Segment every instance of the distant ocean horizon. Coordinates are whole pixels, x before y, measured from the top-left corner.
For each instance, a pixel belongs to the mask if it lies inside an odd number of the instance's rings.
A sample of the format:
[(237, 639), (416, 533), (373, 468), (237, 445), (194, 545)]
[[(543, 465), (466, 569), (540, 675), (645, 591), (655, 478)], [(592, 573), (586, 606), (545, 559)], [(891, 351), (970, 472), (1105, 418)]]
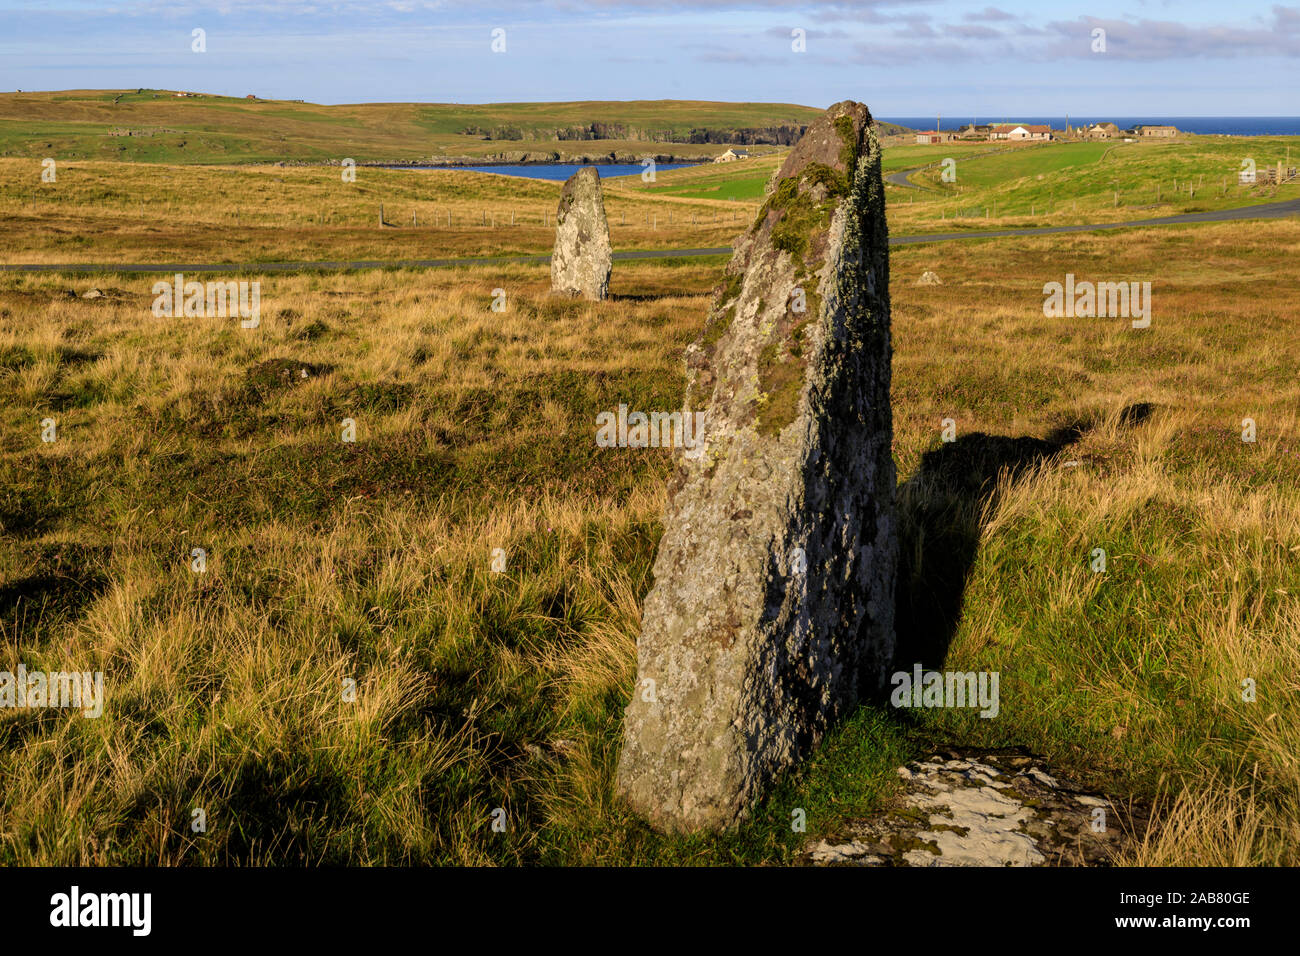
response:
[[(1102, 122), (1114, 122), (1122, 129), (1131, 128), (1137, 125), (1174, 125), (1181, 131), (1199, 134), (1248, 135), (1300, 135), (1300, 117), (1268, 116), (1227, 117), (1221, 116), (1162, 116), (1070, 115), (1069, 122), (1074, 127)], [(973, 121), (980, 125), (1005, 122), (1038, 125), (1048, 125), (1055, 129), (1063, 129), (1067, 120), (1064, 115), (1047, 117), (1011, 113), (990, 116), (942, 117), (942, 130), (954, 130)], [(896, 117), (878, 116), (879, 120), (919, 130), (933, 130), (936, 117)]]

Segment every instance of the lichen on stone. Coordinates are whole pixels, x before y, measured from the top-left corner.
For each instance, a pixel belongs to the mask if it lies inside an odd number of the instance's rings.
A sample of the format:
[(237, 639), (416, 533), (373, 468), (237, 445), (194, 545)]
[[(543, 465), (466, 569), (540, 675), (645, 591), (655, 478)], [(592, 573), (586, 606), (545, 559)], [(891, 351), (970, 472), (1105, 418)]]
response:
[[(739, 241), (700, 335), (687, 349), (688, 403), (710, 407), (703, 457), (680, 461), (672, 479), (652, 587), (644, 602), (638, 649), (638, 685), (654, 681), (654, 700), (637, 693), (628, 704), (617, 788), (632, 807), (666, 830), (733, 826), (780, 771), (804, 756), (849, 707), (884, 688), (893, 650), (892, 609), (897, 542), (893, 515), (887, 281), (872, 295), (864, 291), (888, 276), (887, 236), (877, 151), (864, 105), (839, 102), (810, 127), (773, 178), (763, 209)], [(846, 152), (845, 127), (874, 161), (857, 163), (857, 147)], [(794, 550), (801, 551), (800, 570), (791, 571)]]
[(744, 277), (743, 273), (737, 272), (718, 290), (706, 324), (699, 341), (708, 351), (720, 340), (730, 326), (735, 314)]
[(612, 252), (599, 177), (594, 167), (582, 167), (565, 182), (556, 211), (555, 242), (551, 259), (551, 293), (564, 296), (580, 296), (597, 302), (607, 297), (611, 272)]

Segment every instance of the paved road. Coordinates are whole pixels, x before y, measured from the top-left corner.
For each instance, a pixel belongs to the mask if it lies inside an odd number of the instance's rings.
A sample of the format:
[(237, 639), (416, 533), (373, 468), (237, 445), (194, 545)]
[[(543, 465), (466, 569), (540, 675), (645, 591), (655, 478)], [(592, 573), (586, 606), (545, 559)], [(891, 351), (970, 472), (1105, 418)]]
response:
[(1084, 224), (930, 234), (890, 237), (890, 244), (911, 244), (969, 238), (992, 238), (1037, 235), (1155, 226), (1227, 221), (1282, 218), (1300, 216), (1300, 199), (1279, 202), (1138, 220), (1098, 224)]
[[(230, 264), (0, 264), (0, 272), (118, 273), (284, 272), (315, 271), (340, 271), (389, 268), (424, 268), (516, 264), (547, 264), (551, 257), (544, 255), (483, 258), (282, 262)], [(1300, 199), (1280, 202), (1122, 222), (891, 236), (890, 245), (905, 245), (966, 239), (1014, 237), (1167, 225), (1280, 218), (1300, 216)], [(725, 255), (733, 251), (728, 247), (616, 252), (612, 257), (617, 260), (637, 260)]]
[(888, 182), (903, 187), (928, 191), (936, 191), (910, 181), (908, 177), (912, 174), (928, 167), (922, 166), (886, 174), (884, 178)]

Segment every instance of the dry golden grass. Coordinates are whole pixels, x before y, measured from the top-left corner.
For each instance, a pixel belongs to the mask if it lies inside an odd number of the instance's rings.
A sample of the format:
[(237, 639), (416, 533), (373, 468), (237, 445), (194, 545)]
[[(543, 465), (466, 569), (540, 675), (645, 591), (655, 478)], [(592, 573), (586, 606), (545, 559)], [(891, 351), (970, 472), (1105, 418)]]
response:
[[(344, 182), (339, 167), (192, 167), (96, 162), (60, 163), (55, 184), (40, 182), (40, 165), (30, 160), (0, 159), (0, 261), (12, 263), (113, 263), (386, 260), (549, 254), (554, 240), (554, 217), (562, 183), (463, 171), (357, 168), (355, 182)], [(756, 204), (648, 193), (630, 182), (612, 178), (603, 183), (612, 241), (617, 250), (727, 246), (753, 216)], [(379, 227), (381, 203), (387, 227)]]

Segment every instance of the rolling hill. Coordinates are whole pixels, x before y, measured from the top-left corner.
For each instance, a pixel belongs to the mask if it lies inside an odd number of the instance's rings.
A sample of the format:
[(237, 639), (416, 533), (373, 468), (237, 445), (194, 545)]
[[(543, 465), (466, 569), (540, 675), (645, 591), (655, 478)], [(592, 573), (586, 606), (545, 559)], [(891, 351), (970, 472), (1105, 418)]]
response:
[(779, 147), (793, 142), (820, 109), (789, 104), (671, 101), (463, 104), (388, 103), (331, 105), (143, 89), (115, 91), (73, 91), (0, 94), (0, 156), (174, 163), (327, 162), (349, 157), (360, 163), (434, 161), (579, 161), (610, 158), (633, 161), (651, 153), (661, 160), (703, 158), (720, 153), (720, 143)]

